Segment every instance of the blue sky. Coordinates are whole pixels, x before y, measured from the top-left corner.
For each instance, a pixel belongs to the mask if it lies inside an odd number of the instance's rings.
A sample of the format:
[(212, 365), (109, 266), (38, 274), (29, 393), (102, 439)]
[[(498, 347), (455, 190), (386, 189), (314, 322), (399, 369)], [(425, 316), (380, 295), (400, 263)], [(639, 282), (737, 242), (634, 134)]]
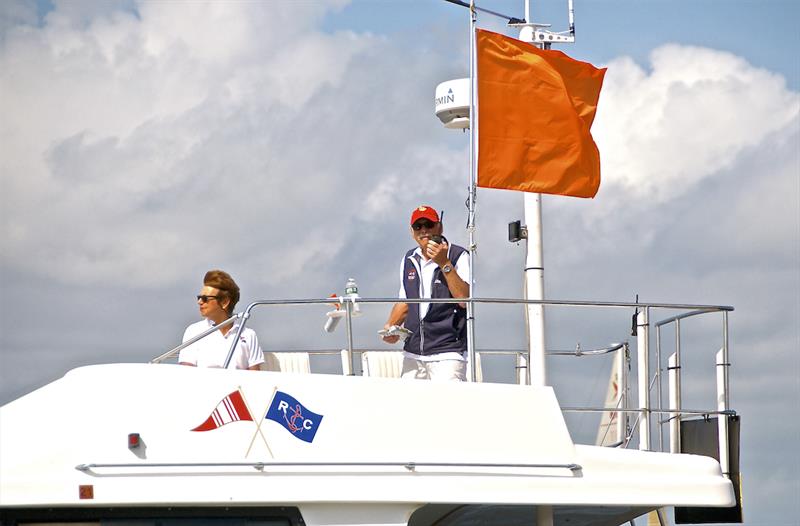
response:
[[(782, 73), (793, 90), (800, 86), (800, 62), (796, 57), (800, 43), (800, 31), (796, 22), (800, 17), (800, 3), (793, 0), (682, 0), (575, 0), (577, 42), (564, 51), (594, 62), (603, 62), (620, 55), (630, 55), (639, 62), (645, 62), (650, 49), (669, 42), (723, 49), (745, 58), (753, 65)], [(393, 2), (389, 0), (355, 0), (342, 9), (326, 16), (322, 27), (331, 30), (343, 29), (402, 35), (422, 26), (442, 26), (456, 29), (466, 21), (465, 9), (441, 0), (410, 0), (406, 2)], [(566, 0), (542, 0), (531, 3), (535, 20), (551, 24), (554, 31), (564, 31), (568, 26)], [(499, 13), (524, 18), (524, 2), (520, 0), (497, 0), (478, 4)], [(490, 15), (482, 15), (479, 24), (497, 24)]]
[[(227, 268), (242, 286), (244, 299), (328, 296), (355, 275), (364, 296), (387, 297), (397, 293), (397, 260), (409, 244), (406, 216), (420, 202), (446, 209), (448, 238), (465, 245), (466, 136), (442, 128), (432, 110), (436, 83), (466, 75), (466, 10), (441, 1), (221, 2), (35, 2), (8, 0), (0, 3), (0, 244), (1, 289), (0, 402), (12, 400), (84, 364), (147, 360), (174, 346), (197, 315), (193, 298), (206, 269)], [(786, 1), (576, 1), (577, 44), (562, 49), (574, 57), (608, 69), (593, 132), (601, 152), (603, 183), (595, 200), (544, 198), (546, 293), (551, 299), (633, 300), (732, 305), (733, 406), (743, 415), (742, 455), (747, 525), (791, 525), (799, 515), (800, 424), (791, 417), (800, 405), (800, 94), (800, 2)], [(522, 249), (505, 241), (507, 223), (522, 216), (522, 198), (512, 192), (481, 190), (478, 195), (477, 295), (487, 297), (520, 296)], [(570, 321), (555, 313), (547, 319), (549, 348), (595, 347), (626, 338), (630, 318), (603, 327), (597, 321)], [(297, 348), (298, 333), (309, 338), (303, 345), (328, 348), (342, 343), (316, 329), (322, 315), (309, 318), (269, 318), (256, 327), (266, 349)], [(480, 346), (519, 347), (523, 341), (518, 315), (503, 316), (487, 309), (477, 321)], [(608, 374), (603, 366), (590, 370), (554, 365), (557, 395), (566, 403)], [(566, 1), (534, 2), (534, 16), (560, 30), (567, 27)], [(358, 336), (372, 342), (387, 313), (377, 310), (362, 317)], [(520, 16), (523, 2), (487, 0), (486, 7)], [(482, 15), (480, 26), (503, 31), (500, 22)], [(582, 424), (572, 431), (578, 439), (595, 436)]]

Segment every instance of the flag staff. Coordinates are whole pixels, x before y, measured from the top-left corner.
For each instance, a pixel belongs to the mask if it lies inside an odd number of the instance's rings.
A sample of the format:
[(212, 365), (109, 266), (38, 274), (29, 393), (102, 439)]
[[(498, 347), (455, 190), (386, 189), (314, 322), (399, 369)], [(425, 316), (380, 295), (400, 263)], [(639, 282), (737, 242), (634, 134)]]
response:
[[(469, 239), (469, 276), (470, 298), (475, 298), (474, 266), (476, 245), (475, 240), (475, 210), (477, 186), (476, 181), (476, 157), (475, 132), (476, 128), (475, 93), (476, 74), (475, 67), (475, 30), (477, 18), (475, 4), (475, 0), (470, 0), (469, 13), (470, 18), (469, 53), (470, 70), (469, 81), (469, 132), (470, 180), (468, 200), (468, 218), (467, 227)], [(475, 331), (474, 324), (474, 306), (473, 302), (467, 302), (467, 341), (468, 363), (468, 379), (471, 383), (476, 381)]]

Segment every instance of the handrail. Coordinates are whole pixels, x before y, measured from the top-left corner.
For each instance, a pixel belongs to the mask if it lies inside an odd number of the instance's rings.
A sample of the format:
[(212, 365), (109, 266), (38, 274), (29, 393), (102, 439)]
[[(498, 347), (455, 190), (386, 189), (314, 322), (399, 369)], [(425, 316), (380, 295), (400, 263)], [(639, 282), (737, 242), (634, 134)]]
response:
[(595, 349), (583, 350), (578, 346), (575, 351), (548, 351), (544, 354), (555, 356), (595, 356), (608, 354), (619, 350), (625, 347), (625, 343), (616, 343), (608, 347), (600, 349)]
[(75, 466), (76, 470), (87, 473), (96, 468), (180, 468), (186, 467), (197, 468), (222, 467), (251, 467), (262, 472), (269, 467), (402, 467), (411, 472), (415, 471), (417, 467), (506, 468), (551, 469), (567, 469), (575, 473), (582, 470), (582, 466), (574, 463), (550, 463), (534, 464), (512, 463), (464, 463), (422, 462), (410, 461), (406, 462), (211, 462), (189, 463), (88, 463)]
[[(341, 354), (343, 374), (352, 375), (354, 366), (354, 353), (382, 352), (374, 348), (356, 348), (353, 339), (353, 319), (359, 305), (407, 303), (449, 304), (456, 303), (560, 307), (637, 309), (636, 325), (639, 329), (637, 340), (638, 357), (639, 399), (638, 407), (634, 409), (624, 399), (619, 407), (562, 407), (563, 412), (610, 412), (622, 415), (637, 414), (634, 429), (639, 427), (639, 448), (650, 449), (650, 414), (671, 414), (670, 418), (656, 420), (656, 426), (660, 428), (666, 422), (674, 421), (677, 415), (712, 415), (731, 416), (736, 414), (728, 406), (728, 313), (734, 310), (733, 306), (672, 303), (658, 303), (575, 300), (542, 300), (492, 297), (399, 299), (395, 297), (368, 298), (345, 296), (297, 299), (265, 299), (252, 302), (240, 313), (151, 360), (151, 363), (159, 363), (219, 329), (232, 324), (236, 330), (225, 365), (230, 363), (236, 346), (253, 310), (259, 306), (326, 305), (338, 303), (345, 312), (347, 332), (346, 348), (303, 350), (294, 351), (326, 355)], [(723, 345), (717, 369), (720, 376), (720, 406), (712, 410), (690, 410), (681, 408), (678, 385), (678, 399), (668, 404), (671, 408), (663, 409), (661, 375), (662, 359), (661, 328), (672, 323), (676, 323), (676, 344), (678, 355), (680, 354), (680, 324), (683, 319), (716, 312), (723, 315)], [(556, 349), (544, 352), (549, 356), (601, 356), (624, 350), (629, 370), (628, 341), (611, 344), (607, 347), (583, 350), (579, 343), (575, 350)], [(496, 354), (517, 355), (516, 369), (527, 367), (527, 349), (500, 349), (492, 348), (478, 349), (468, 345), (468, 362), (475, 363), (479, 355)], [(657, 309), (686, 311), (659, 321), (651, 321), (652, 311)], [(649, 333), (655, 327), (655, 367), (650, 367)], [(621, 375), (623, 396), (628, 397), (627, 372)], [(655, 388), (659, 391), (656, 400), (650, 400), (650, 391)], [(662, 433), (660, 429), (657, 448), (663, 450)], [(525, 384), (525, 378), (517, 375), (518, 383)], [(627, 436), (623, 441), (627, 448), (631, 435)], [(397, 348), (387, 348), (384, 352), (395, 352)], [(676, 368), (680, 367), (679, 355)]]
[(180, 351), (212, 333), (221, 329), (226, 326), (231, 324), (242, 315), (237, 314), (232, 316), (218, 325), (213, 326), (207, 330), (175, 347), (150, 361), (150, 363), (158, 363), (172, 356)]
[[(660, 321), (654, 324), (657, 328), (675, 322), (691, 317), (703, 314), (707, 314), (709, 311), (705, 310), (697, 310), (689, 312), (680, 314)], [(720, 308), (719, 311), (732, 311), (735, 309), (731, 308)]]
[(584, 412), (599, 413), (610, 412), (633, 413), (683, 413), (693, 415), (718, 415), (737, 416), (736, 410), (712, 410), (690, 409), (677, 409), (673, 408), (661, 409), (650, 409), (634, 408), (626, 409), (615, 407), (580, 407), (562, 406), (561, 410), (565, 412)]

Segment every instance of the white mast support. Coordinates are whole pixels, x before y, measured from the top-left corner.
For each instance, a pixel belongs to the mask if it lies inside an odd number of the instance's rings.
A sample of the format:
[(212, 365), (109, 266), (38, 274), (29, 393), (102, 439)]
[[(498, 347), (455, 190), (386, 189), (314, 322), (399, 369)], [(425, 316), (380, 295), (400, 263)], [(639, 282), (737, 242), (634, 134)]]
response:
[[(543, 258), (541, 194), (533, 193), (524, 193), (524, 216), (528, 234), (526, 242), (525, 289), (525, 298), (529, 300), (544, 300), (544, 271)], [(528, 361), (528, 373), (530, 385), (539, 386), (547, 386), (547, 381), (545, 355), (545, 336), (544, 305), (527, 305)], [(530, 42), (539, 47), (544, 47), (534, 42), (534, 36), (531, 27), (523, 27), (520, 31), (519, 40)], [(525, 13), (526, 23), (532, 23), (530, 0), (525, 1)]]
[[(476, 16), (474, 0), (472, 0), (469, 11), (470, 21), (470, 50), (469, 59), (470, 63), (469, 126), (470, 183), (468, 201), (468, 223), (467, 227), (469, 238), (469, 282), (470, 290), (469, 295), (470, 299), (475, 298), (475, 282), (474, 278), (475, 268), (475, 212), (476, 190), (476, 149), (475, 142), (476, 118), (475, 92), (476, 76), (475, 38)], [(468, 381), (476, 382), (475, 334), (474, 321), (474, 305), (471, 301), (467, 303), (467, 323)]]
[(649, 307), (645, 306), (637, 315), (637, 367), (638, 391), (640, 415), (639, 430), (639, 449), (644, 450), (651, 450), (650, 437), (649, 385)]
[[(669, 407), (677, 410), (681, 409), (681, 389), (680, 358), (679, 353), (675, 352), (668, 357), (668, 363)], [(670, 453), (679, 453), (681, 448), (680, 435), (680, 421), (681, 413), (677, 411), (669, 413), (670, 421), (669, 427), (670, 433)]]
[[(541, 203), (542, 195), (537, 193), (524, 193), (524, 217), (528, 232), (526, 243), (527, 250), (525, 268), (525, 298), (532, 300), (544, 300), (544, 275), (542, 210)], [(527, 308), (528, 358), (529, 385), (542, 386), (547, 385), (545, 341), (545, 320), (544, 305), (538, 304), (528, 304)]]

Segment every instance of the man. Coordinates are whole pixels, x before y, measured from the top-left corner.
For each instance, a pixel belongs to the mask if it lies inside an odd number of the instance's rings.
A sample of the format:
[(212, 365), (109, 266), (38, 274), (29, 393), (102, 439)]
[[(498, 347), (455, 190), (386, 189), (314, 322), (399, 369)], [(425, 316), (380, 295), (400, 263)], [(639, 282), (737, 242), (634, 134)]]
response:
[[(227, 272), (219, 270), (211, 270), (204, 276), (204, 285), (197, 297), (200, 314), (205, 319), (189, 326), (184, 333), (183, 343), (231, 317), (234, 308), (240, 297), (239, 287)], [(181, 365), (218, 368), (223, 367), (241, 320), (235, 322), (219, 329), (180, 351), (178, 360)], [(228, 368), (259, 370), (264, 358), (255, 331), (246, 327), (242, 332)]]
[[(404, 345), (403, 378), (465, 381), (467, 340), (465, 305), (456, 303), (412, 303), (398, 302), (393, 306), (384, 329), (402, 325), (411, 332)], [(401, 264), (401, 284), (399, 292), (400, 299), (455, 298), (466, 298), (470, 296), (469, 275), (469, 256), (463, 247), (449, 244), (442, 236), (443, 227), (436, 210), (428, 206), (420, 206), (413, 211), (410, 222), (412, 237), (419, 246), (408, 251)], [(397, 343), (399, 335), (388, 335), (382, 338), (389, 344)]]

